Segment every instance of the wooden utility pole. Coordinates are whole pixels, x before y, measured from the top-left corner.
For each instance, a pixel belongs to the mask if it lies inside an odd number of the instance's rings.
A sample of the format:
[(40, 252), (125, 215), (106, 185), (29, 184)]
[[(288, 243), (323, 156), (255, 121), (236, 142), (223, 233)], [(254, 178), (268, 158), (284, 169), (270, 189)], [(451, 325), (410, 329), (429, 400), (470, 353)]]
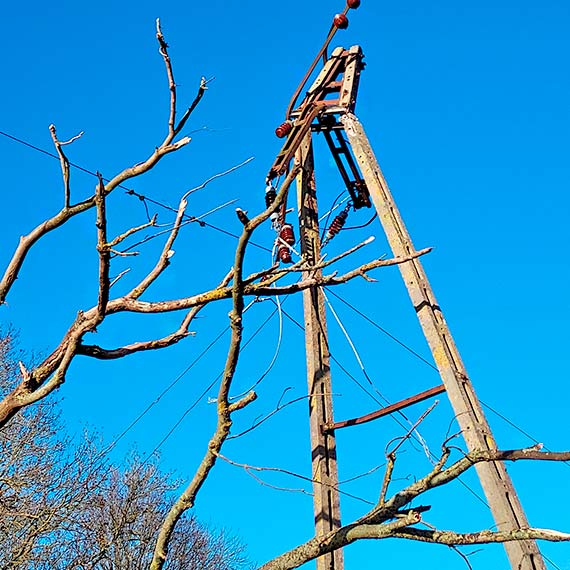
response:
[[(420, 261), (417, 259), (398, 265), (448, 395), (469, 450), (496, 450), (497, 446), (449, 329), (437, 302)], [(356, 117), (349, 112), (340, 118), (394, 256), (407, 256), (415, 251), (413, 244), (376, 159), (364, 130)], [(476, 464), (480, 481), (499, 530), (509, 530), (529, 527), (526, 516), (503, 462), (492, 462)], [(513, 570), (545, 570), (545, 565), (535, 541), (510, 541), (504, 544)]]
[[(360, 75), (364, 67), (362, 51), (358, 45), (346, 50), (338, 48), (333, 51), (299, 106), (289, 110), (287, 120), (277, 129), (287, 138), (267, 176), (268, 182), (287, 171), (294, 155), (304, 168), (298, 179), (301, 241), (304, 258), (311, 264), (320, 259), (320, 246), (311, 140), (311, 131), (317, 131), (323, 134), (338, 167), (354, 209), (375, 207), (394, 256), (408, 257), (415, 249), (364, 131), (354, 114)], [(360, 418), (338, 422), (333, 422), (328, 344), (322, 292), (316, 287), (304, 292), (304, 299), (313, 461), (313, 474), (315, 481), (315, 516), (317, 535), (321, 535), (340, 526), (338, 483), (334, 434), (335, 430), (369, 421), (446, 391), (469, 450), (496, 450), (497, 446), (451, 334), (419, 259), (415, 259), (398, 265), (442, 380), (443, 384)], [(497, 527), (507, 531), (528, 528), (528, 521), (503, 462), (477, 463), (476, 469)], [(535, 541), (525, 540), (504, 543), (512, 570), (545, 570), (545, 564)], [(318, 563), (318, 570), (338, 570), (343, 566), (341, 553)], [(297, 90), (293, 102), (302, 91), (309, 72)], [(304, 278), (314, 274), (321, 274), (317, 271), (304, 273)], [(343, 220), (334, 232), (342, 229)]]
[[(333, 432), (325, 432), (322, 427), (333, 421), (332, 394), (326, 316), (323, 293), (320, 287), (315, 286), (303, 291), (308, 387), (311, 447), (312, 451), (312, 471), (314, 498), (314, 512), (316, 536), (321, 536), (340, 527), (340, 507), (335, 436)], [(320, 257), (320, 242), (311, 132), (309, 132), (297, 150), (296, 159), (302, 168), (297, 178), (297, 184), (301, 245), (303, 258), (312, 266)], [(342, 570), (344, 566), (342, 549), (317, 558), (317, 570)], [(303, 279), (323, 273), (319, 269), (303, 273)]]

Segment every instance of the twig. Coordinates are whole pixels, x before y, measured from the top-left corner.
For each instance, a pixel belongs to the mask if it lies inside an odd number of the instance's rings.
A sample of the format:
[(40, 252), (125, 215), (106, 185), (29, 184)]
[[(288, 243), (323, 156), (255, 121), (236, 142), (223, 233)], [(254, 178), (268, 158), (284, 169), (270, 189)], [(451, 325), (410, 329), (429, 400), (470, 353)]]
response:
[(417, 428), (423, 421), (439, 403), (439, 400), (436, 400), (420, 417), (410, 428), (404, 436), (394, 438), (387, 443), (386, 449), (395, 441), (399, 441), (395, 448), (389, 452), (387, 451), (385, 452), (387, 456), (395, 454), (398, 449), (402, 446), (404, 442), (410, 438), (413, 433)]
[(146, 229), (150, 227), (155, 227), (157, 220), (157, 215), (155, 214), (147, 223), (134, 227), (122, 233), (116, 237), (108, 244), (111, 249), (132, 235), (142, 230)]
[(278, 487), (268, 483), (253, 473), (256, 472), (261, 472), (278, 473), (302, 480), (308, 483), (321, 485), (336, 490), (341, 494), (350, 498), (358, 500), (369, 505), (374, 504), (365, 499), (344, 491), (333, 485), (284, 469), (276, 467), (271, 467), (255, 466), (236, 462), (218, 453), (218, 457), (229, 464), (233, 466), (241, 468), (258, 482), (264, 486), (277, 490), (289, 492), (300, 492), (312, 496), (313, 493), (300, 489), (296, 489), (285, 487)]
[(159, 45), (159, 51), (164, 61), (169, 85), (170, 97), (170, 110), (168, 122), (168, 134), (163, 144), (168, 144), (173, 140), (176, 135), (175, 127), (176, 109), (176, 97), (177, 99), (176, 86), (171, 61), (168, 52), (168, 45), (162, 33), (159, 17), (156, 20), (156, 35)]
[[(284, 409), (294, 404), (312, 397), (309, 395), (305, 395), (287, 402), (284, 404), (278, 403), (277, 407), (267, 414), (259, 419), (258, 417), (249, 428), (237, 434), (229, 436), (228, 439), (236, 439), (241, 437), (253, 431), (259, 427), (278, 413)], [(314, 394), (314, 396), (324, 396), (324, 393), (320, 393), (318, 394)], [(288, 389), (284, 390), (287, 391)]]
[(378, 502), (379, 505), (384, 505), (386, 501), (386, 495), (392, 476), (394, 468), (396, 457), (395, 453), (391, 453), (387, 455), (387, 463), (382, 485), (380, 494)]
[(178, 211), (174, 225), (170, 232), (169, 236), (165, 243), (160, 256), (154, 268), (149, 273), (131, 292), (126, 295), (131, 299), (138, 299), (169, 265), (171, 257), (175, 254), (172, 247), (178, 235), (183, 219), (187, 203), (186, 199), (182, 198), (179, 205)]
[(254, 160), (254, 157), (250, 157), (242, 162), (222, 172), (214, 174), (214, 175), (207, 179), (199, 185), (189, 190), (184, 194), (183, 198), (187, 199), (189, 195), (204, 188), (211, 182), (219, 178), (227, 175), (241, 168), (249, 163)]
[(64, 208), (67, 209), (70, 205), (70, 163), (63, 151), (62, 146), (70, 144), (79, 139), (84, 134), (81, 132), (67, 141), (63, 142), (59, 141), (56, 132), (55, 124), (50, 124), (49, 128), (57, 153), (59, 157), (64, 185)]
[(183, 116), (174, 130), (174, 134), (177, 135), (182, 129), (190, 116), (199, 103), (208, 88), (207, 85), (211, 80), (206, 80), (205, 77), (201, 77), (200, 83), (196, 97), (186, 111)]
[(117, 275), (110, 283), (109, 288), (112, 288), (123, 276), (129, 272), (130, 272), (130, 268), (127, 268)]

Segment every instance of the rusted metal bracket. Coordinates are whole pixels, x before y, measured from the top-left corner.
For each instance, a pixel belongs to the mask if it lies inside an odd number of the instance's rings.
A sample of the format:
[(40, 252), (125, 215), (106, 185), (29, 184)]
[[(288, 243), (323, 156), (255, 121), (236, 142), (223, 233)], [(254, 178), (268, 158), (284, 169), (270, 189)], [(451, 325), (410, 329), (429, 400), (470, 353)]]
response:
[(354, 111), (360, 75), (364, 66), (362, 49), (358, 46), (354, 46), (348, 50), (341, 48), (336, 48), (311, 86), (300, 105), (292, 111), (288, 119), (292, 126), (285, 142), (269, 171), (267, 177), (268, 182), (285, 173), (288, 169), (290, 163), (316, 118), (324, 117)]
[(364, 180), (357, 166), (351, 151), (344, 137), (342, 126), (337, 123), (334, 118), (330, 116), (319, 118), (319, 122), (315, 130), (322, 132), (327, 143), (347, 189), (351, 197), (352, 204), (355, 209), (359, 209), (363, 207), (370, 208), (371, 204), (370, 196)]
[(323, 426), (323, 431), (328, 432), (343, 428), (366, 423), (391, 414), (410, 406), (423, 401), (446, 391), (446, 387), (442, 384), (396, 403), (390, 405), (368, 414), (360, 417), (339, 422), (329, 423)]

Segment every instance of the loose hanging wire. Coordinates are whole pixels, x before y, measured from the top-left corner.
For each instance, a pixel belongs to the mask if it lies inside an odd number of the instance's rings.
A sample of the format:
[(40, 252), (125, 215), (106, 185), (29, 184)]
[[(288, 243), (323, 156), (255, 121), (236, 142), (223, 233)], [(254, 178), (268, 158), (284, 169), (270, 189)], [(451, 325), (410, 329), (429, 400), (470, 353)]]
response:
[[(146, 457), (145, 462), (148, 462), (153, 455), (157, 452), (172, 435), (186, 417), (198, 404), (206, 395), (208, 392), (222, 376), (224, 372), (220, 372), (208, 386), (190, 406), (184, 411), (182, 415), (155, 447), (151, 453)], [(243, 345), (241, 351), (245, 350), (269, 322), (277, 312), (277, 309), (272, 312)], [(254, 298), (244, 310), (244, 313), (255, 303), (260, 301)]]
[[(379, 401), (361, 385), (353, 375), (345, 369), (329, 350), (329, 354), (332, 360), (339, 365), (342, 370), (358, 385), (379, 405), (381, 405)], [(482, 504), (488, 509), (489, 505), (485, 499), (476, 492), (466, 483), (459, 477), (457, 481), (472, 495)], [(288, 312), (283, 309), (283, 314), (297, 326), (300, 330), (304, 331), (304, 327), (293, 317)], [(397, 418), (393, 415), (389, 415), (402, 429), (407, 430), (407, 427)], [(433, 453), (429, 463), (432, 463), (438, 459)]]
[(239, 400), (252, 391), (259, 385), (272, 370), (278, 358), (282, 343), (283, 327), (283, 317), (280, 300), (278, 294), (275, 296), (276, 302), (275, 302), (278, 314), (278, 337), (276, 347), (272, 358), (268, 366), (262, 374), (250, 388), (237, 395), (231, 397), (230, 400)]
[[(377, 394), (390, 406), (391, 403), (376, 386), (368, 374), (356, 347), (343, 323), (330, 302), (324, 290), (322, 292), (326, 303), (333, 316), (346, 339), (366, 379)], [(425, 440), (415, 427), (413, 431), (421, 445), (428, 460), (432, 462), (432, 454)], [(398, 413), (409, 425), (413, 427), (413, 424), (409, 418), (399, 409)]]

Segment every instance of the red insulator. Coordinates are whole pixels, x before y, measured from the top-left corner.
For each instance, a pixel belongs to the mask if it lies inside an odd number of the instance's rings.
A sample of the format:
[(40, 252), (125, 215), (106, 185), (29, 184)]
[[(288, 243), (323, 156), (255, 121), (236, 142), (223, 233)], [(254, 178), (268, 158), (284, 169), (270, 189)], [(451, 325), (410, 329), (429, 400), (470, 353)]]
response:
[(335, 217), (330, 226), (327, 232), (326, 237), (327, 240), (331, 240), (334, 237), (341, 231), (345, 224), (348, 216), (348, 210), (344, 210)]
[(275, 133), (278, 138), (283, 138), (287, 136), (291, 131), (292, 129), (292, 125), (291, 121), (285, 121), (279, 126), (275, 129)]
[(333, 23), (336, 28), (340, 29), (344, 29), (348, 28), (349, 22), (349, 21), (346, 15), (342, 13), (341, 13), (334, 15)]
[(289, 224), (284, 224), (281, 229), (279, 236), (282, 241), (291, 246), (295, 244), (296, 240), (295, 239), (293, 227)]
[(289, 249), (286, 245), (281, 245), (278, 250), (278, 259), (283, 263), (292, 263), (292, 259), (290, 250)]
[(349, 8), (353, 9), (357, 9), (360, 5), (361, 4), (361, 0), (347, 0), (347, 4)]

